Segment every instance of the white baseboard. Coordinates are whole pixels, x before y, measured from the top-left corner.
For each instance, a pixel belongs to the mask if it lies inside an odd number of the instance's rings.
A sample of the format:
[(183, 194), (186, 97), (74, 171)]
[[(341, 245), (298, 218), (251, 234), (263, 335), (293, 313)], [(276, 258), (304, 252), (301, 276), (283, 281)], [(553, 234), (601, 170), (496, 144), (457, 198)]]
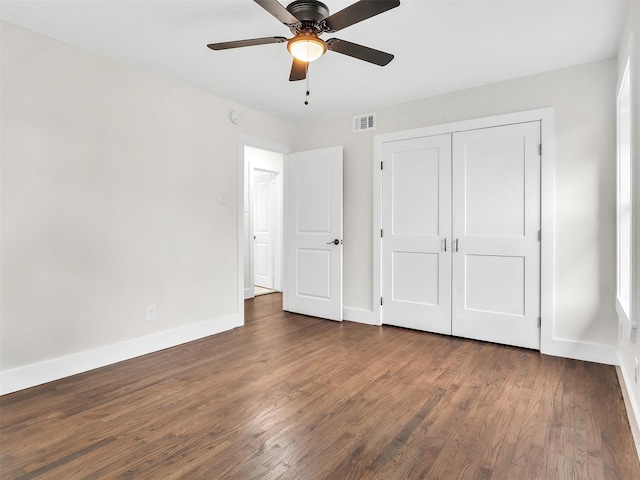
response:
[(251, 298), (253, 298), (254, 294), (253, 296), (252, 292), (250, 288), (245, 288), (244, 291), (244, 298), (245, 300)]
[(584, 343), (558, 339), (553, 339), (549, 341), (543, 341), (541, 352), (543, 354), (597, 363), (612, 365), (618, 365), (618, 357), (616, 348), (613, 346), (597, 344)]
[(640, 411), (638, 408), (639, 403), (638, 402), (631, 387), (632, 377), (628, 375), (628, 374), (623, 367), (624, 364), (620, 358), (619, 364), (622, 365), (615, 368), (617, 372), (620, 385), (623, 396), (627, 414), (634, 442), (639, 459), (640, 459)]
[(372, 311), (364, 310), (353, 308), (343, 307), (343, 319), (349, 321), (371, 325), (376, 325)]
[(165, 331), (115, 344), (110, 345), (6, 371), (0, 373), (0, 395), (6, 394), (91, 370), (192, 341), (238, 327), (242, 325), (242, 320), (237, 314), (223, 317)]

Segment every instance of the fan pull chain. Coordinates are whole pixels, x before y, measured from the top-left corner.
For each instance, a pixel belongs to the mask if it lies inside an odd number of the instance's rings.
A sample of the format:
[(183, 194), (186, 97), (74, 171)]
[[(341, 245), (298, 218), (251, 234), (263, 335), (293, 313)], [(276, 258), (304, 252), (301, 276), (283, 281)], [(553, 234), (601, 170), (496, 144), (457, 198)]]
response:
[(306, 93), (305, 100), (304, 104), (308, 106), (309, 104), (308, 98), (310, 94), (309, 85), (308, 62), (307, 64), (306, 67), (306, 76), (305, 74), (306, 82)]

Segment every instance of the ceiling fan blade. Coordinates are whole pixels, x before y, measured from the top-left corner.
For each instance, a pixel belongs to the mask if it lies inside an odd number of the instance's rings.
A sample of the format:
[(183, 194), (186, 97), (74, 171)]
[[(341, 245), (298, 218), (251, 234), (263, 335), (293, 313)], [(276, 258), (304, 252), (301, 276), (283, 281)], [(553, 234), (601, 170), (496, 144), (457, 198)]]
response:
[(207, 47), (213, 50), (222, 50), (243, 47), (275, 43), (282, 43), (287, 41), (287, 38), (283, 37), (266, 37), (262, 38), (259, 38), (235, 41), (224, 42), (208, 44)]
[(289, 80), (292, 81), (305, 80), (307, 73), (308, 63), (297, 59), (294, 57), (291, 71)]
[(288, 26), (299, 23), (299, 20), (294, 16), (284, 7), (276, 0), (253, 0), (258, 4), (267, 11), (273, 16), (277, 19), (284, 24)]
[(327, 41), (328, 49), (332, 51), (346, 55), (378, 65), (383, 66), (387, 65), (394, 57), (394, 55), (357, 44), (343, 40), (337, 39), (329, 39)]
[(400, 0), (361, 0), (329, 16), (324, 20), (330, 32), (335, 32), (359, 22), (394, 8), (400, 5)]

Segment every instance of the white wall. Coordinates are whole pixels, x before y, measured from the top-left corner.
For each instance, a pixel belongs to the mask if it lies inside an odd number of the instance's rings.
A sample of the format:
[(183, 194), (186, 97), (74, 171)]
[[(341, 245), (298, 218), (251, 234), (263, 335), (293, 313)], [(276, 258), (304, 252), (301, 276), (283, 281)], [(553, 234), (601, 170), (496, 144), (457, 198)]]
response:
[[(629, 5), (619, 52), (619, 68), (623, 67), (623, 60), (631, 32), (635, 32), (635, 82), (632, 87), (635, 91), (635, 114), (636, 118), (635, 135), (636, 146), (634, 153), (634, 158), (636, 169), (636, 189), (640, 186), (640, 136), (640, 71), (640, 3), (632, 1)], [(636, 446), (640, 454), (640, 402), (640, 386), (634, 383), (634, 358), (640, 359), (640, 338), (636, 337), (635, 341), (631, 341), (628, 336), (622, 334), (619, 343), (619, 353), (620, 367), (627, 391), (630, 398), (632, 421), (632, 427), (636, 427), (634, 431)], [(635, 292), (632, 298), (632, 313), (637, 323), (640, 304), (640, 243), (638, 236), (640, 221), (640, 194), (636, 191), (636, 201), (634, 221), (635, 225), (635, 270), (634, 274)], [(636, 425), (633, 424), (634, 416)]]
[[(544, 107), (553, 105), (556, 115), (555, 336), (571, 341), (615, 345), (614, 276), (614, 125), (615, 59), (594, 63), (378, 109), (377, 131), (352, 134), (350, 116), (295, 126), (160, 77), (120, 65), (10, 25), (2, 23), (2, 268), (0, 368), (2, 372), (207, 321), (223, 323), (237, 314), (237, 133), (295, 147), (297, 151), (341, 144), (345, 146), (345, 307), (366, 313), (372, 309), (372, 137), (377, 134)], [(156, 303), (159, 320), (149, 323), (144, 320), (144, 307)], [(243, 121), (236, 126), (227, 119), (231, 110), (241, 111)], [(228, 192), (228, 205), (219, 205), (220, 191)]]
[[(17, 27), (2, 22), (1, 191), (2, 196), (0, 365), (3, 373), (58, 358), (206, 322), (210, 332), (234, 326), (237, 315), (237, 183), (238, 133), (290, 145), (294, 128), (288, 123), (174, 82), (96, 56)], [(157, 322), (145, 321), (145, 306), (157, 304)], [(230, 110), (240, 111), (244, 120), (237, 126), (229, 121)], [(227, 192), (228, 204), (220, 205), (220, 192)]]
[(352, 116), (309, 123), (298, 126), (294, 150), (301, 150), (344, 144), (345, 181), (344, 254), (345, 275), (344, 302), (347, 308), (372, 310), (372, 179), (373, 135), (552, 106), (555, 112), (555, 139), (556, 143), (555, 188), (556, 209), (555, 228), (555, 263), (554, 274), (555, 314), (554, 337), (575, 342), (600, 344), (612, 347), (616, 344), (616, 316), (614, 306), (615, 277), (614, 262), (615, 217), (614, 213), (615, 169), (615, 106), (616, 62), (612, 59), (405, 103), (376, 110), (378, 124), (376, 130), (352, 134)]

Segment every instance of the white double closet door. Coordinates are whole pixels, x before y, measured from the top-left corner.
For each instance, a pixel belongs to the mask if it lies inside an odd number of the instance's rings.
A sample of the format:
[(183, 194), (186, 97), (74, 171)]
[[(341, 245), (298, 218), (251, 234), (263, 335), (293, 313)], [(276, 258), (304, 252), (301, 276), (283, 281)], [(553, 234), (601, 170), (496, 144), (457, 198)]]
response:
[(535, 349), (540, 349), (539, 317), (540, 313), (540, 122), (530, 122), (385, 143), (383, 147), (382, 196), (382, 323)]

